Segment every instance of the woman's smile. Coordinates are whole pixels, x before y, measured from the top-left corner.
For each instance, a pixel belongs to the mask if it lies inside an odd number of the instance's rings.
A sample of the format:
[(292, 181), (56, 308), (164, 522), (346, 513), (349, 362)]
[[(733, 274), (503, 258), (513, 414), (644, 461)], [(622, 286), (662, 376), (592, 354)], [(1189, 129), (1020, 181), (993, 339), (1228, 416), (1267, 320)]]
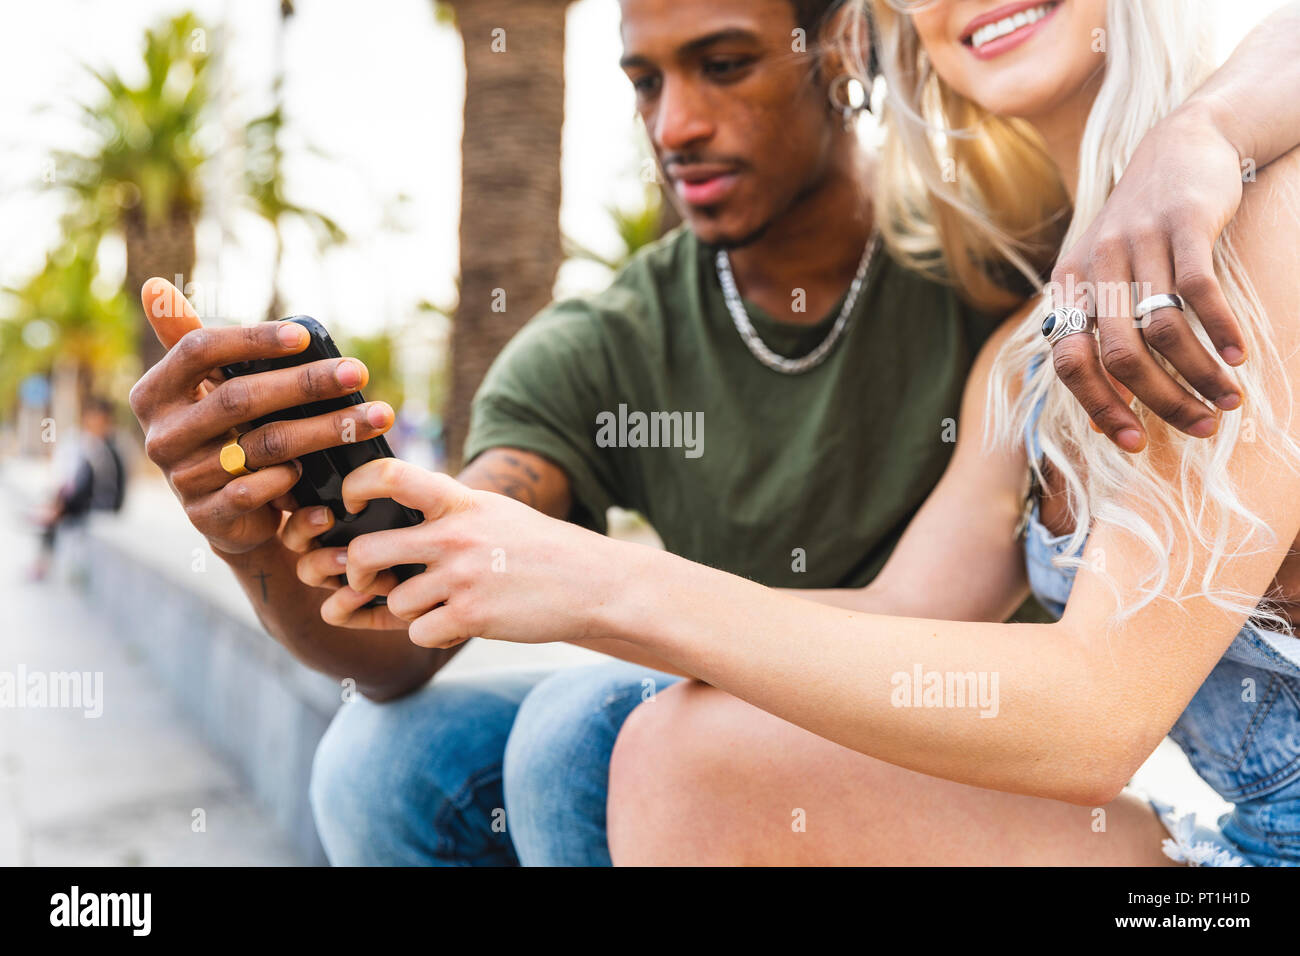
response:
[(962, 43), (979, 59), (990, 59), (1019, 46), (1037, 33), (1052, 17), (1061, 4), (1062, 0), (1050, 0), (1036, 3), (1029, 1), (1008, 5), (974, 18), (962, 31)]

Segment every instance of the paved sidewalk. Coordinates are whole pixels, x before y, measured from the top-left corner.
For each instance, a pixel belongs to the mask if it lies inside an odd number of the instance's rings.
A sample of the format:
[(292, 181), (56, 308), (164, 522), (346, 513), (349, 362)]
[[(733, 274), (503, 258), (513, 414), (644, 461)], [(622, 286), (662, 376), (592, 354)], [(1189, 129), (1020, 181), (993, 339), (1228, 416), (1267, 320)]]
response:
[(77, 672), (102, 675), (102, 716), (88, 717), (83, 708), (0, 707), (0, 865), (289, 865), (297, 862), (266, 816), (246, 797), (234, 775), (211, 753), (173, 705), (170, 695), (127, 646), (98, 633), (95, 616), (67, 581), (50, 579), (40, 584), (28, 584), (24, 577), (37, 543), (19, 503), (6, 494), (0, 507), (0, 595), (3, 599), (4, 626), (0, 633), (0, 681), (25, 675)]

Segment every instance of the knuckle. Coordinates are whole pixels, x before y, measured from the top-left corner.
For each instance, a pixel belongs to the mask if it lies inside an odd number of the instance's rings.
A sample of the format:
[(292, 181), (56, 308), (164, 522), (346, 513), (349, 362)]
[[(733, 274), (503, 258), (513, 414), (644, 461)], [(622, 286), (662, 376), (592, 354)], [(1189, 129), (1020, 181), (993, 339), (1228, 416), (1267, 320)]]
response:
[(270, 337), (273, 338), (275, 333), (274, 324), (239, 325), (241, 351), (249, 354), (260, 355), (266, 352), (269, 344), (267, 332), (271, 333)]
[(175, 350), (179, 358), (188, 364), (202, 365), (211, 353), (213, 342), (213, 334), (211, 330), (204, 328), (198, 328), (185, 333), (176, 344)]
[(1103, 344), (1101, 348), (1101, 361), (1104, 368), (1114, 376), (1122, 381), (1132, 378), (1142, 368), (1144, 356), (1136, 349), (1126, 342)]
[(187, 502), (182, 505), (187, 518), (196, 529), (202, 530), (210, 524), (211, 516), (209, 506), (197, 502)]
[(314, 399), (319, 399), (325, 396), (328, 383), (326, 377), (314, 362), (299, 367), (299, 388), (306, 395)]
[(1109, 232), (1098, 236), (1095, 240), (1088, 253), (1088, 264), (1095, 269), (1103, 268), (1114, 262), (1126, 252), (1126, 242), (1121, 235)]
[(144, 418), (142, 413), (148, 406), (147, 394), (148, 390), (146, 383), (147, 375), (135, 382), (128, 394), (128, 404), (133, 414), (143, 422)]
[(1053, 369), (1060, 380), (1073, 390), (1074, 386), (1083, 380), (1086, 373), (1090, 357), (1080, 348), (1067, 340), (1058, 344), (1053, 351)]
[(259, 462), (266, 464), (273, 464), (281, 461), (285, 458), (288, 444), (286, 430), (282, 425), (271, 424), (257, 429), (255, 433), (256, 437), (253, 442)]
[(1210, 294), (1217, 285), (1217, 281), (1212, 274), (1200, 269), (1192, 269), (1179, 274), (1177, 281), (1178, 288), (1185, 295), (1191, 298), (1201, 298)]
[(1089, 418), (1104, 431), (1110, 431), (1123, 420), (1122, 415), (1116, 407), (1102, 396), (1088, 396), (1085, 400), (1081, 400), (1081, 404)]
[[(1149, 344), (1163, 354), (1176, 347), (1181, 343), (1187, 328), (1180, 320), (1166, 315), (1159, 315), (1150, 317), (1143, 331), (1144, 337)], [(1162, 313), (1170, 311), (1161, 309)]]
[(169, 429), (162, 428), (155, 425), (146, 431), (144, 445), (146, 455), (153, 463), (165, 468), (171, 461), (171, 433)]
[(1159, 219), (1141, 217), (1131, 224), (1128, 230), (1128, 243), (1130, 248), (1134, 250), (1147, 249), (1161, 244), (1167, 235), (1167, 229)]
[(237, 377), (224, 382), (216, 388), (215, 393), (219, 407), (228, 416), (244, 422), (250, 416), (252, 405), (252, 393), (249, 384), (242, 379)]
[(413, 598), (406, 589), (399, 588), (390, 592), (387, 596), (387, 606), (390, 612), (400, 619), (409, 623), (417, 617), (417, 607)]
[(156, 464), (161, 464), (162, 440), (157, 429), (151, 428), (146, 431), (144, 441), (144, 448), (147, 458)]
[(365, 536), (359, 536), (347, 544), (347, 549), (348, 566), (363, 569), (369, 568), (374, 555), (373, 550), (369, 542), (365, 540)]

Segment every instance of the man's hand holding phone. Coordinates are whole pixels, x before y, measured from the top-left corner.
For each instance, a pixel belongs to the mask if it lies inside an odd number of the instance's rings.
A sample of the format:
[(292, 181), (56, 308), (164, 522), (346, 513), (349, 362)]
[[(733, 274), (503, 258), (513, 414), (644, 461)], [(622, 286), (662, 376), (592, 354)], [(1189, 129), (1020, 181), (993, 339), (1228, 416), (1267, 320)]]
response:
[(289, 493), (301, 475), (297, 457), (341, 444), (346, 433), (355, 442), (382, 435), (395, 421), (392, 408), (380, 400), (312, 417), (264, 424), (237, 436), (249, 473), (235, 477), (221, 465), (221, 452), (238, 426), (282, 409), (355, 393), (367, 383), (366, 367), (354, 358), (331, 359), (227, 379), (221, 367), (251, 360), (280, 358), (301, 352), (310, 340), (307, 331), (293, 321), (204, 329), (195, 309), (171, 283), (156, 277), (142, 287), (142, 306), (168, 353), (134, 385), (129, 404), (143, 427), (147, 456), (160, 467), (192, 523), (218, 551), (240, 555), (270, 543), (279, 534), (286, 512), (297, 508)]

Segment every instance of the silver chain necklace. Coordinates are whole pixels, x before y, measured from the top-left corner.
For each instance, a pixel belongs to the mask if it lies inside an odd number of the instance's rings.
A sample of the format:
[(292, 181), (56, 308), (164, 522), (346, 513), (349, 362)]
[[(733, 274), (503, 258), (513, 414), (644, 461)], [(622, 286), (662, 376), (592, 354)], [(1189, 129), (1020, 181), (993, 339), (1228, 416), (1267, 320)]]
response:
[(755, 329), (741, 299), (726, 251), (720, 248), (716, 257), (716, 268), (727, 306), (739, 334), (753, 356), (766, 366), (784, 374), (800, 374), (818, 366), (826, 359), (846, 330), (863, 283), (879, 243), (879, 234), (873, 231), (862, 256), (857, 271), (838, 317), (824, 340), (808, 353), (798, 358), (787, 358), (772, 351), (763, 341)]

